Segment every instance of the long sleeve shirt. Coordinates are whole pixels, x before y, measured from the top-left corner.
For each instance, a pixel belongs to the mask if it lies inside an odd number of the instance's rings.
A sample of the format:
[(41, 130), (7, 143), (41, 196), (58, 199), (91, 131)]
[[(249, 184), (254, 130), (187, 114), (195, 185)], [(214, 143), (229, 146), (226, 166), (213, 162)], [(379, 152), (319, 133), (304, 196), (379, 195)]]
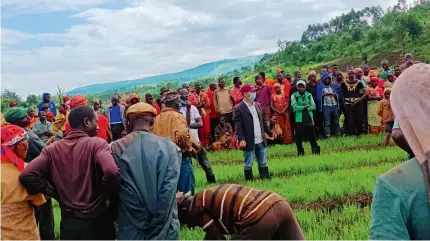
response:
[(193, 217), (195, 217), (196, 224), (206, 230), (216, 227), (222, 227), (219, 231), (223, 234), (234, 234), (234, 226), (246, 226), (257, 223), (273, 205), (280, 201), (285, 201), (285, 199), (273, 192), (269, 191), (264, 191), (235, 184), (226, 184), (206, 189), (201, 191), (194, 196), (192, 207), (189, 213)]
[(108, 142), (101, 139), (89, 137), (84, 131), (78, 130), (72, 130), (63, 140), (50, 145), (43, 149), (42, 153), (27, 166), (20, 175), (19, 179), (21, 183), (31, 195), (42, 193), (48, 195), (53, 195), (58, 201), (63, 212), (72, 214), (81, 218), (96, 218), (107, 209), (105, 204), (110, 195), (118, 191), (120, 181), (119, 170), (112, 156)]
[(192, 151), (192, 144), (191, 137), (185, 116), (179, 112), (173, 109), (167, 107), (162, 110), (160, 116), (159, 114), (155, 120), (153, 134), (160, 136), (169, 137), (183, 152), (188, 151)]
[(220, 114), (225, 114), (232, 113), (234, 104), (230, 90), (226, 89), (222, 89), (218, 88), (214, 93), (214, 105), (217, 113)]

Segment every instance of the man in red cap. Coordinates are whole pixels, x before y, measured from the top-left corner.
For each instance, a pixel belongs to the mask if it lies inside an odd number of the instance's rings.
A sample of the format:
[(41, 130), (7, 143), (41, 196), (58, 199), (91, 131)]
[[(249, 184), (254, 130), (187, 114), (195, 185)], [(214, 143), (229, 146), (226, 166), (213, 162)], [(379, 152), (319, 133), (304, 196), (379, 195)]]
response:
[(265, 132), (268, 136), (276, 138), (276, 134), (273, 134), (263, 114), (262, 109), (258, 103), (254, 102), (256, 95), (256, 89), (249, 84), (245, 84), (241, 89), (244, 98), (243, 102), (237, 105), (234, 109), (233, 121), (235, 125), (239, 147), (243, 150), (245, 155), (244, 166), (245, 180), (253, 180), (252, 170), (254, 153), (255, 154), (259, 168), (260, 178), (265, 179), (270, 179), (270, 177), (267, 165), (267, 155), (266, 151), (267, 147), (267, 143), (264, 137)]

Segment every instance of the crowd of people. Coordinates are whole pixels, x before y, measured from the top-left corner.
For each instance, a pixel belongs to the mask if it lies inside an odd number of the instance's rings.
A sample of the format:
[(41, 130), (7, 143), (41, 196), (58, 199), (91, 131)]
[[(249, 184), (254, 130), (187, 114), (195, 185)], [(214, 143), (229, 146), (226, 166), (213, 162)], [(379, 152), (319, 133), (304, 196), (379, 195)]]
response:
[[(407, 53), (405, 64), (392, 70), (384, 59), (381, 71), (366, 65), (361, 68), (348, 67), (346, 77), (336, 65), (322, 67), (320, 78), (312, 70), (305, 81), (300, 71), (295, 71), (294, 76), (279, 69), (274, 80), (267, 78), (264, 71), (255, 76), (255, 84), (243, 84), (239, 76), (232, 80), (234, 87), (228, 90), (224, 77), (219, 79), (218, 84), (212, 83), (206, 91), (199, 84), (192, 88), (186, 83), (178, 90), (160, 89), (160, 99), (155, 101), (152, 95), (146, 93), (144, 102), (133, 92), (123, 103), (121, 96), (115, 94), (105, 108), (99, 100), (92, 102), (92, 109), (83, 95), (64, 96), (62, 105), (56, 106), (48, 93), (43, 94), (43, 101), (39, 104), (37, 118), (34, 109), (17, 107), (15, 101), (10, 102), (11, 107), (2, 116), (1, 146), (2, 168), (2, 239), (55, 239), (51, 197), (58, 201), (61, 209), (60, 239), (178, 239), (179, 221), (190, 226), (200, 226), (205, 230), (207, 239), (221, 239), (227, 233), (238, 239), (303, 239), (303, 234), (287, 201), (275, 193), (233, 184), (221, 185), (195, 193), (195, 180), (192, 159), (196, 159), (205, 172), (208, 183), (215, 183), (216, 179), (206, 154), (208, 148), (217, 151), (240, 148), (244, 154), (244, 180), (253, 180), (253, 161), (257, 160), (260, 179), (271, 179), (267, 163), (267, 145), (296, 143), (298, 155), (304, 155), (303, 141), (309, 141), (313, 154), (320, 154), (318, 139), (341, 135), (377, 134), (386, 131), (386, 144), (399, 126), (408, 130), (402, 138), (396, 138), (396, 143), (412, 155), (419, 151), (418, 162), (426, 163), (428, 131), (421, 133), (414, 131), (415, 126), (422, 127), (421, 121), (414, 121), (413, 115), (428, 116), (430, 112), (424, 113), (423, 98), (428, 98), (422, 89), (418, 97), (410, 90), (408, 98), (399, 96), (401, 87), (395, 87), (399, 94), (393, 98), (390, 92), (399, 77), (408, 88), (419, 90), (418, 84), (430, 80), (424, 76), (414, 85), (402, 78), (407, 68), (408, 77), (425, 67), (428, 75), (428, 65), (417, 64), (413, 71), (408, 69), (413, 64), (411, 55)], [(399, 106), (409, 99), (416, 112), (391, 106), (394, 98)], [(377, 218), (371, 232), (382, 235), (378, 225), (388, 229)], [(377, 191), (375, 201), (391, 198)], [(343, 128), (339, 127), (342, 113), (344, 117)], [(118, 235), (113, 225), (118, 221)], [(379, 201), (376, 206), (384, 204)]]

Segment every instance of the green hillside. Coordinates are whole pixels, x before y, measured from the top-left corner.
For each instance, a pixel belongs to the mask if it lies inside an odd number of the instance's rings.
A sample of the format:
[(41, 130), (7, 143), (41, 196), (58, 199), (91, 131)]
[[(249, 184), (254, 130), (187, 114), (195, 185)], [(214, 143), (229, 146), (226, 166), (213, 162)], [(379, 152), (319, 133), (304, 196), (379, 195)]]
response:
[[(220, 61), (217, 67), (211, 66), (211, 71), (206, 71), (209, 77), (195, 77), (186, 79), (164, 78), (148, 85), (136, 84), (117, 87), (113, 86), (103, 89), (102, 93), (86, 95), (90, 101), (94, 99), (102, 99), (105, 103), (114, 94), (120, 94), (124, 98), (131, 92), (137, 93), (142, 97), (147, 93), (151, 93), (157, 97), (161, 87), (165, 86), (172, 89), (177, 88), (185, 81), (192, 84), (199, 83), (207, 87), (209, 83), (216, 82), (221, 72), (230, 86), (234, 76), (240, 76), (244, 81), (253, 83), (255, 74), (264, 70), (269, 78), (275, 78), (276, 69), (281, 68), (289, 72), (300, 70), (305, 74), (312, 70), (319, 71), (324, 64), (338, 64), (341, 69), (346, 69), (346, 65), (360, 66), (366, 63), (370, 65), (379, 66), (381, 60), (387, 59), (391, 66), (403, 64), (403, 55), (408, 52), (412, 53), (414, 59), (424, 62), (430, 62), (430, 0), (416, 0), (412, 6), (407, 6), (405, 0), (400, 0), (397, 4), (385, 11), (379, 6), (366, 8), (359, 11), (352, 10), (327, 22), (311, 25), (304, 31), (300, 40), (292, 41), (278, 41), (279, 50), (275, 53), (266, 54), (252, 67), (230, 68), (230, 72), (226, 73), (221, 70), (228, 70), (229, 63)], [(2, 94), (2, 99), (20, 98), (15, 94), (6, 90)], [(24, 105), (33, 105), (35, 96), (29, 96), (27, 101), (19, 100)], [(2, 101), (2, 111), (8, 105), (8, 101)]]

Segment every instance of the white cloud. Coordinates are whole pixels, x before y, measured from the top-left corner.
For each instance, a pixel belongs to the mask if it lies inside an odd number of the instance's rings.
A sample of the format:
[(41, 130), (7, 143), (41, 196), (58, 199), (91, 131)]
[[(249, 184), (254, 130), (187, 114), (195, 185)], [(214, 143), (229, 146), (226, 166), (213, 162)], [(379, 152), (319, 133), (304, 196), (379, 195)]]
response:
[(98, 6), (113, 0), (1, 0), (2, 10), (2, 15), (8, 17), (6, 16), (11, 16), (25, 14), (32, 14), (53, 12), (62, 11), (74, 10), (78, 10), (94, 6)]
[[(121, 9), (88, 8), (72, 17), (84, 20), (84, 24), (75, 25), (67, 29), (63, 33), (41, 34), (28, 34), (14, 29), (2, 29), (2, 88), (8, 88), (24, 96), (30, 93), (37, 93), (45, 91), (55, 92), (57, 85), (69, 89), (90, 84), (116, 81), (179, 71), (208, 62), (229, 58), (235, 58), (275, 51), (277, 39), (288, 40), (299, 39), (301, 34), (308, 24), (326, 21), (335, 14), (346, 12), (353, 8), (362, 8), (380, 3), (385, 5), (388, 1), (376, 0), (355, 1), (347, 0), (319, 1), (317, 5), (310, 0), (295, 1), (287, 0), (260, 1), (254, 0), (208, 0), (197, 2), (193, 0), (153, 0), (133, 1), (128, 7)], [(39, 8), (53, 2), (51, 9), (67, 9), (100, 4), (105, 0), (63, 0), (59, 1), (39, 0), (18, 0), (21, 4), (12, 4), (10, 0), (3, 0), (9, 7), (26, 9), (32, 6)], [(25, 40), (36, 41), (52, 40), (59, 43), (55, 46), (49, 45), (29, 50), (19, 49), (20, 44)], [(313, 9), (313, 4), (318, 7), (318, 11)]]

